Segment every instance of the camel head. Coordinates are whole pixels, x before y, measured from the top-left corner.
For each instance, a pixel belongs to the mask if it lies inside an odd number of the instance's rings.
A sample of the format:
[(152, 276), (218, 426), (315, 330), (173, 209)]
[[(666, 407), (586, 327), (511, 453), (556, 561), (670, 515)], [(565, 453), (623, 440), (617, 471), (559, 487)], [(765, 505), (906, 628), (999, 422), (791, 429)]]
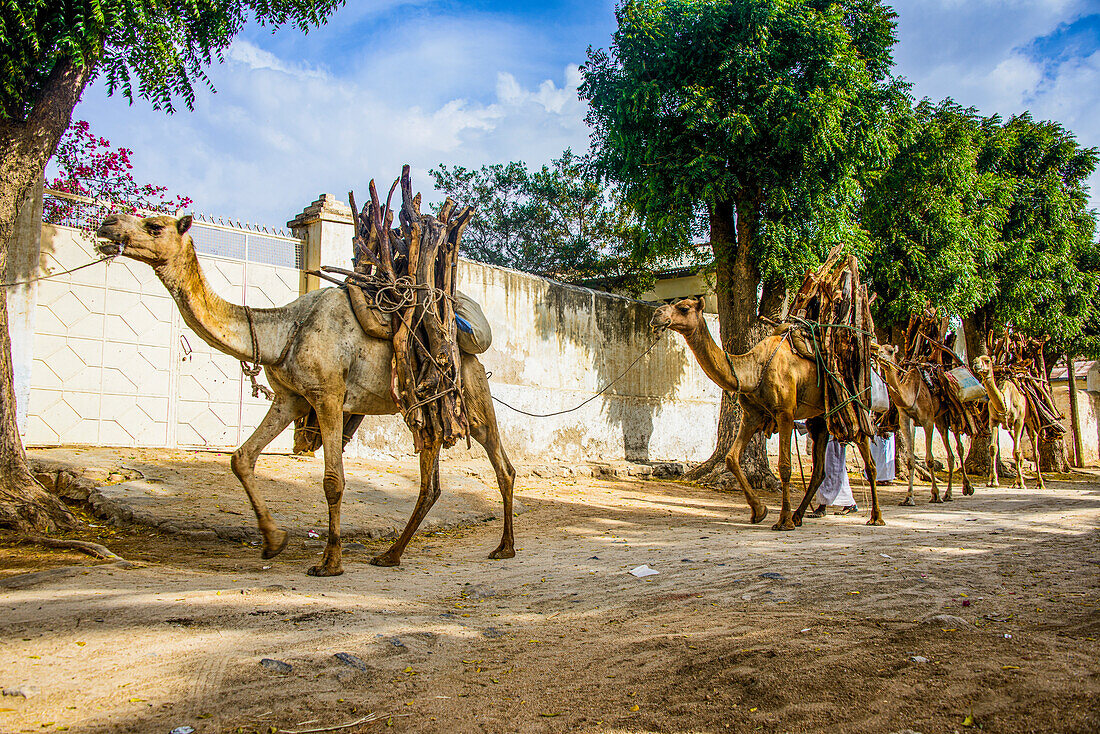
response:
[(975, 358), (972, 362), (972, 367), (973, 371), (978, 378), (981, 379), (992, 372), (992, 362), (990, 357), (982, 355)]
[(875, 344), (873, 350), (874, 355), (882, 365), (889, 365), (894, 367), (898, 367), (897, 357), (900, 351), (898, 346), (891, 344)]
[(190, 239), (186, 234), (191, 225), (192, 217), (187, 215), (179, 219), (165, 215), (151, 216), (143, 218), (123, 213), (112, 213), (105, 218), (97, 230), (97, 236), (108, 241), (97, 243), (97, 249), (104, 255), (123, 255), (156, 267), (170, 262), (184, 249), (191, 246)]
[(688, 297), (671, 304), (665, 304), (656, 309), (649, 326), (656, 332), (661, 332), (669, 328), (687, 337), (693, 336), (703, 322), (703, 315), (705, 304), (704, 297), (693, 298)]

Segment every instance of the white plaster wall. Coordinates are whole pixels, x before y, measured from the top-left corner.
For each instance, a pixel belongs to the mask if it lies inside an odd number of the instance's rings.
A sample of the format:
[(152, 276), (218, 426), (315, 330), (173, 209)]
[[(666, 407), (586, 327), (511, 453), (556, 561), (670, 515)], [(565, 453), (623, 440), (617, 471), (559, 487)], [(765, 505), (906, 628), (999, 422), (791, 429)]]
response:
[[(654, 340), (648, 326), (654, 307), (625, 298), (550, 281), (503, 268), (461, 260), (457, 286), (480, 303), (493, 329), (493, 345), (480, 359), (491, 374), (490, 383), (494, 396), (522, 410), (542, 414), (571, 409), (589, 398), (623, 372)], [(609, 390), (577, 411), (546, 418), (529, 417), (497, 403), (496, 411), (505, 447), (514, 461), (527, 463), (540, 461), (703, 460), (713, 451), (721, 390), (705, 376), (679, 335), (667, 332), (654, 349)], [(412, 450), (408, 432), (398, 417), (368, 418), (347, 450), (356, 456)], [(718, 323), (708, 316), (714, 333)]]

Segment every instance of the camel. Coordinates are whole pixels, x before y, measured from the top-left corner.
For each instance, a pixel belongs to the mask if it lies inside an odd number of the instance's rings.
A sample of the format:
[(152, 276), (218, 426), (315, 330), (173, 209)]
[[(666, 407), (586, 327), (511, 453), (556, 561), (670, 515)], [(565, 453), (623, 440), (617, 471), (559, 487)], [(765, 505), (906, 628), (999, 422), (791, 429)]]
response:
[[(902, 371), (896, 360), (899, 349), (893, 345), (879, 345), (877, 349), (878, 358), (891, 402), (912, 421), (923, 429), (926, 449), (925, 456), (926, 466), (931, 476), (931, 503), (941, 503), (933, 459), (933, 428), (939, 429), (947, 455), (948, 471), (948, 483), (942, 502), (952, 502), (954, 456), (949, 439), (950, 423), (946, 412), (947, 408), (930, 390), (918, 370), (913, 368)], [(956, 431), (955, 438), (962, 475), (964, 495), (973, 495), (973, 490), (963, 468), (965, 453), (960, 436)], [(910, 467), (907, 496), (900, 504), (906, 506), (913, 506), (913, 471)]]
[[(736, 392), (742, 412), (741, 424), (725, 463), (737, 479), (751, 509), (751, 523), (759, 523), (767, 516), (767, 507), (755, 494), (741, 466), (741, 457), (748, 443), (758, 432), (766, 431), (768, 436), (778, 430), (780, 438), (779, 469), (782, 492), (782, 505), (778, 521), (772, 527), (773, 531), (792, 530), (801, 525), (810, 501), (824, 477), (824, 457), (828, 434), (824, 417), (824, 401), (816, 363), (797, 354), (792, 348), (787, 330), (781, 327), (745, 354), (735, 355), (724, 352), (713, 340), (703, 317), (704, 298), (684, 299), (658, 307), (651, 320), (651, 327), (658, 331), (669, 329), (682, 335), (708, 377), (726, 391)], [(791, 440), (794, 420), (806, 419), (814, 447), (810, 484), (797, 510), (792, 515), (789, 490), (791, 471)], [(884, 525), (878, 502), (875, 478), (876, 470), (868, 438), (864, 436), (858, 444), (870, 487), (872, 507), (868, 525)]]
[[(97, 246), (104, 255), (122, 255), (150, 265), (175, 301), (186, 324), (211, 346), (233, 357), (262, 364), (274, 393), (272, 404), (256, 431), (233, 453), (230, 464), (252, 504), (263, 539), (262, 558), (275, 558), (286, 546), (289, 534), (277, 527), (258, 490), (254, 470), (259, 452), (293, 421), (315, 410), (320, 430), (324, 457), (323, 487), (328, 506), (329, 521), (327, 542), (320, 562), (307, 571), (312, 576), (333, 576), (343, 573), (340, 530), (340, 506), (344, 485), (342, 429), (346, 415), (387, 415), (399, 412), (391, 390), (392, 342), (381, 335), (366, 336), (355, 317), (346, 292), (336, 287), (313, 291), (282, 307), (254, 310), (225, 301), (211, 290), (201, 270), (189, 231), (191, 217), (152, 216), (144, 218), (118, 213), (107, 216), (96, 235), (107, 240)], [(477, 358), (463, 352), (461, 362), (463, 393), (472, 437), (483, 446), (494, 469), (503, 501), (504, 525), (502, 540), (489, 558), (514, 558), (513, 521), (514, 469), (502, 446), (485, 370)], [(420, 452), (421, 485), (417, 502), (406, 527), (390, 548), (370, 561), (377, 566), (395, 566), (423, 518), (439, 496), (439, 446)]]
[(1021, 489), (1026, 488), (1023, 476), (1022, 435), (1026, 429), (1032, 447), (1039, 489), (1045, 488), (1039, 460), (1038, 443), (1038, 429), (1029, 405), (1023, 393), (1011, 377), (1002, 378), (999, 383), (994, 375), (992, 361), (989, 356), (978, 356), (972, 363), (974, 373), (980, 379), (988, 394), (988, 411), (991, 440), (990, 449), (991, 466), (988, 487), (999, 487), (997, 464), (999, 460), (999, 427), (1004, 426), (1012, 436), (1014, 458), (1016, 465), (1016, 477), (1015, 486)]

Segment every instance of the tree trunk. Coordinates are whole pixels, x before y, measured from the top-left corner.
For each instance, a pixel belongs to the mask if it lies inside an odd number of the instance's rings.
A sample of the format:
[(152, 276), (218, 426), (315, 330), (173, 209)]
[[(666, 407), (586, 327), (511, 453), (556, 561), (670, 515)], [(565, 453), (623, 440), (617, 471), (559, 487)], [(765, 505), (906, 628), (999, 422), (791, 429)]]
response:
[[(963, 319), (963, 327), (968, 361), (971, 365), (977, 356), (988, 356), (989, 352), (986, 337), (992, 325), (990, 312), (984, 307), (974, 311), (971, 315)], [(970, 438), (970, 445), (964, 465), (967, 474), (981, 476), (989, 476), (991, 467), (989, 452), (991, 444), (991, 435), (986, 421), (982, 421), (978, 427), (978, 433)]]
[(1069, 463), (1067, 459), (1067, 451), (1064, 438), (1065, 434), (1056, 434), (1053, 438), (1049, 437), (1047, 431), (1042, 431), (1038, 442), (1039, 454), (1039, 462), (1041, 469), (1044, 473), (1065, 473), (1069, 471)]
[[(8, 273), (7, 262), (19, 208), (43, 175), (46, 163), (55, 150), (61, 136), (70, 124), (72, 111), (92, 73), (91, 66), (77, 67), (68, 61), (60, 61), (52, 73), (26, 122), (0, 121), (0, 273)], [(61, 501), (46, 492), (34, 479), (29, 469), (17, 427), (13, 369), (8, 321), (6, 289), (0, 287), (0, 525), (22, 530), (48, 531), (73, 524), (75, 519)]]
[[(760, 276), (750, 254), (755, 241), (758, 215), (753, 204), (747, 201), (738, 202), (735, 221), (733, 201), (715, 203), (710, 212), (711, 243), (716, 263), (716, 294), (722, 347), (726, 352), (740, 354), (748, 351), (765, 335), (766, 329), (758, 316)], [(717, 486), (736, 486), (736, 481), (726, 468), (725, 458), (731, 449), (741, 421), (740, 409), (733, 395), (727, 392), (723, 394), (719, 417), (716, 448), (711, 457), (685, 474), (685, 478)], [(742, 460), (742, 467), (754, 489), (777, 489), (779, 484), (769, 465), (766, 449), (766, 436), (758, 434), (746, 447)], [(766, 302), (772, 310), (776, 302), (781, 306), (786, 294), (777, 287), (770, 292)]]

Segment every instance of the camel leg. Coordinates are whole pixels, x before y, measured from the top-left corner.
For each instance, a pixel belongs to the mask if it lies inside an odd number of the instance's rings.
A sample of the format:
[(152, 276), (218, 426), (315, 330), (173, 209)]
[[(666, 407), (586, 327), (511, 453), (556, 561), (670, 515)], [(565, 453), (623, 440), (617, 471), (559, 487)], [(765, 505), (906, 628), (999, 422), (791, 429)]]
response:
[(1035, 463), (1035, 468), (1037, 476), (1037, 483), (1040, 490), (1045, 489), (1045, 487), (1041, 471), (1041, 464), (1038, 446), (1038, 430), (1027, 429), (1033, 450), (1033, 455)]
[(1013, 449), (1014, 458), (1016, 465), (1016, 470), (1017, 476), (1015, 486), (1021, 489), (1026, 489), (1023, 473), (1023, 444), (1022, 444), (1024, 424), (1021, 422), (1012, 427)]
[(502, 537), (499, 546), (488, 555), (492, 560), (515, 557), (513, 529), (513, 491), (516, 472), (501, 444), (499, 430), (484, 369), (477, 361), (475, 370), (473, 366), (464, 370), (464, 392), (472, 437), (482, 445), (495, 472), (503, 503), (504, 525)]
[(411, 516), (401, 535), (386, 552), (372, 559), (371, 564), (378, 566), (396, 566), (400, 564), (401, 555), (425, 516), (437, 500), (440, 494), (438, 467), (438, 460), (441, 447), (437, 444), (433, 446), (425, 446), (420, 453), (420, 464), (421, 484), (419, 496)]
[(903, 428), (907, 433), (908, 445), (909, 450), (907, 458), (908, 476), (908, 490), (906, 498), (899, 504), (903, 506), (914, 506), (913, 493), (915, 469), (915, 423), (908, 415), (904, 415)]
[(958, 452), (961, 478), (963, 486), (963, 492), (964, 496), (969, 496), (974, 494), (974, 490), (972, 485), (967, 476), (965, 466), (965, 453), (960, 433), (955, 433), (955, 440)]
[(786, 414), (780, 414), (777, 418), (779, 437), (779, 454), (778, 465), (781, 483), (782, 502), (779, 520), (773, 525), (772, 530), (794, 530), (797, 524), (792, 520), (790, 495), (791, 459), (790, 451), (793, 428), (793, 420), (791, 416)]
[(336, 395), (329, 395), (321, 399), (315, 405), (322, 442), (324, 462), (323, 486), (328, 506), (329, 523), (327, 541), (320, 563), (310, 568), (307, 573), (312, 576), (334, 576), (342, 574), (342, 551), (340, 529), (340, 507), (344, 486), (344, 473), (342, 461), (343, 447), (343, 391)]
[(991, 436), (991, 442), (989, 450), (991, 465), (989, 479), (987, 486), (991, 488), (999, 488), (998, 465), (1000, 453), (999, 450), (999, 425), (991, 421), (989, 428)]
[(753, 436), (759, 431), (763, 421), (763, 417), (742, 405), (742, 419), (731, 449), (725, 459), (727, 467), (739, 482), (752, 512), (750, 520), (754, 524), (759, 523), (764, 520), (768, 512), (766, 505), (755, 495), (748, 480), (741, 467), (740, 461), (746, 446)]
[(946, 452), (948, 468), (948, 479), (947, 488), (943, 498), (943, 502), (948, 502), (953, 501), (952, 491), (953, 486), (954, 455), (950, 443), (950, 430), (945, 420), (942, 426), (940, 426), (941, 436)]
[(819, 423), (814, 419), (809, 419), (807, 425), (813, 440), (814, 449), (812, 459), (811, 479), (803, 498), (793, 516), (793, 520), (796, 526), (801, 526), (803, 518), (808, 507), (824, 478), (824, 459), (827, 441), (830, 440), (823, 420)]
[(288, 541), (288, 533), (278, 528), (270, 514), (256, 484), (254, 470), (257, 458), (261, 451), (293, 421), (306, 413), (310, 406), (299, 395), (277, 394), (266, 415), (251, 436), (235, 451), (230, 460), (231, 469), (240, 481), (252, 505), (263, 539), (262, 558), (271, 559), (284, 550)]
[(872, 507), (870, 518), (866, 524), (876, 526), (885, 525), (878, 500), (877, 493), (877, 484), (876, 480), (877, 466), (870, 449), (869, 439), (864, 435), (857, 443), (863, 460), (866, 476), (869, 483)]
[(934, 466), (933, 443), (934, 424), (928, 424), (923, 426), (925, 436), (926, 458), (925, 460), (927, 469), (931, 476), (931, 503), (940, 503), (937, 479)]

